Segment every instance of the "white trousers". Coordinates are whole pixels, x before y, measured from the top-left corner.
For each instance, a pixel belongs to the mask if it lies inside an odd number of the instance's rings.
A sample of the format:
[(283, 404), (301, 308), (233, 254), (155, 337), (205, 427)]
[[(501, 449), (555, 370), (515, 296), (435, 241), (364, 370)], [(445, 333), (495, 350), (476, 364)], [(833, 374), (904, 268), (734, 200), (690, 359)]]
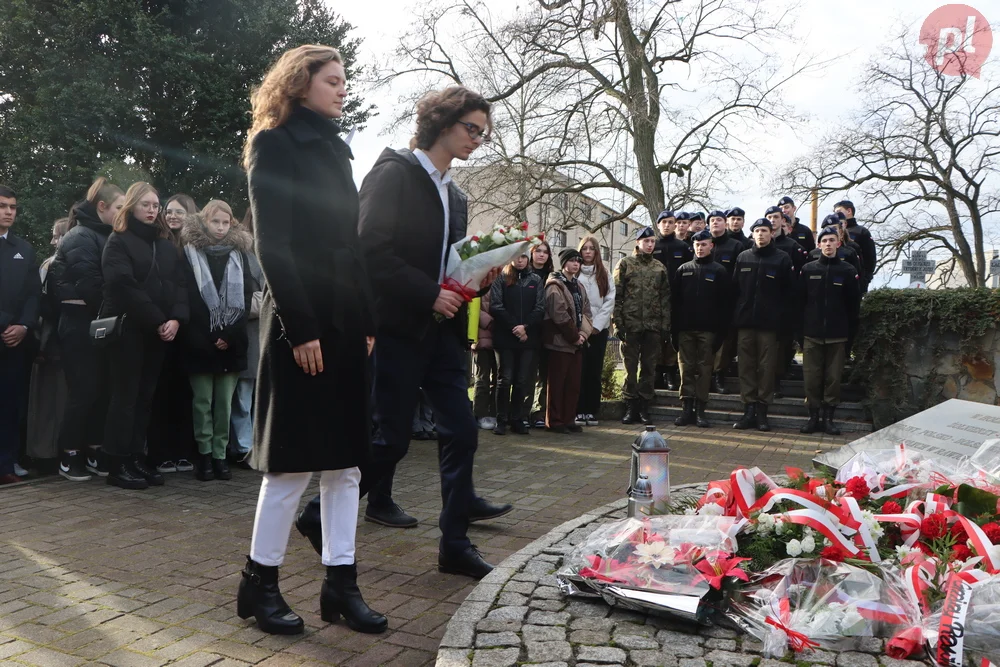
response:
[[(259, 494), (252, 537), (250, 557), (263, 566), (280, 566), (284, 559), (291, 530), (301, 497), (310, 482), (313, 472), (299, 473), (265, 473)], [(355, 540), (359, 502), (359, 485), (361, 473), (358, 467), (345, 469), (322, 471), (320, 479), (321, 514), (323, 541), (322, 563), (327, 566), (348, 565), (355, 562)]]

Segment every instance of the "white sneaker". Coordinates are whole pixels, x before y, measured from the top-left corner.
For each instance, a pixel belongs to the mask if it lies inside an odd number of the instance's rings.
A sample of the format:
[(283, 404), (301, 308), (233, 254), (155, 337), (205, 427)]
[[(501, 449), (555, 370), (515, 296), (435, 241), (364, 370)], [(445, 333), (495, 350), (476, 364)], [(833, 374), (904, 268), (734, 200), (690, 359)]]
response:
[(576, 415), (575, 424), (579, 426), (583, 426), (587, 424), (587, 419), (586, 415), (582, 414)]
[(599, 422), (593, 414), (586, 414), (586, 426), (598, 426)]
[(479, 428), (483, 430), (493, 430), (497, 425), (497, 420), (492, 417), (484, 417), (479, 420)]
[(194, 470), (194, 466), (188, 459), (182, 458), (177, 460), (176, 467), (176, 472), (190, 472)]
[(161, 473), (174, 473), (178, 471), (176, 464), (172, 461), (164, 461), (156, 467), (156, 470)]
[(18, 464), (14, 462), (13, 470), (15, 475), (19, 477), (27, 477), (29, 474), (29, 472)]

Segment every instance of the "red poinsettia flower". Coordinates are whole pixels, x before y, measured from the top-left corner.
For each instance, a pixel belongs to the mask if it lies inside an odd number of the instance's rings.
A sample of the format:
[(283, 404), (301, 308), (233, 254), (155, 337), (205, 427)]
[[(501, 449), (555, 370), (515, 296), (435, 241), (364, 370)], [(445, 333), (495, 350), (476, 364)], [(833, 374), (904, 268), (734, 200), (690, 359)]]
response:
[(740, 563), (750, 560), (749, 558), (729, 557), (723, 552), (716, 552), (708, 555), (694, 566), (701, 572), (692, 582), (696, 584), (704, 579), (712, 588), (720, 589), (724, 578), (729, 577), (734, 577), (743, 581), (749, 581), (748, 574), (739, 567)]
[(820, 554), (822, 558), (837, 562), (842, 562), (847, 558), (848, 554), (844, 549), (834, 545), (823, 548)]
[(927, 516), (922, 520), (920, 528), (922, 537), (926, 539), (936, 539), (944, 536), (948, 530), (947, 521), (943, 513), (935, 513)]
[(580, 568), (578, 574), (583, 577), (590, 578), (609, 583), (630, 583), (631, 577), (625, 576), (632, 570), (631, 566), (624, 562), (613, 559), (605, 559), (598, 555), (594, 554), (586, 557), (592, 566)]
[(881, 511), (884, 514), (897, 514), (902, 513), (903, 509), (901, 505), (895, 501), (889, 500), (883, 504)]
[(964, 544), (957, 544), (953, 549), (951, 555), (952, 559), (960, 561), (965, 561), (972, 557), (973, 555), (970, 549)]
[(986, 535), (994, 545), (1000, 542), (1000, 523), (995, 522), (991, 522), (984, 525), (982, 528)]
[(852, 478), (846, 483), (845, 488), (848, 494), (857, 499), (866, 498), (870, 492), (870, 488), (864, 478), (860, 476), (857, 476)]

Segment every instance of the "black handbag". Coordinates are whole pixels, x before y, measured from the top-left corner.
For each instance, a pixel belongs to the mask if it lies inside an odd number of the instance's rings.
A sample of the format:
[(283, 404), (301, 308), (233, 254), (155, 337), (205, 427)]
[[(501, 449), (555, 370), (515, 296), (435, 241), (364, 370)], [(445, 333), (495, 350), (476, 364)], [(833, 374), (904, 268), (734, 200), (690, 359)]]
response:
[[(124, 313), (118, 316), (101, 318), (91, 321), (89, 331), (91, 342), (95, 347), (106, 347), (121, 339), (124, 334), (126, 323), (127, 314)], [(145, 287), (154, 271), (158, 270), (156, 258), (156, 248), (154, 243), (152, 255), (152, 267), (141, 285)], [(104, 304), (103, 300), (98, 314), (103, 312)]]

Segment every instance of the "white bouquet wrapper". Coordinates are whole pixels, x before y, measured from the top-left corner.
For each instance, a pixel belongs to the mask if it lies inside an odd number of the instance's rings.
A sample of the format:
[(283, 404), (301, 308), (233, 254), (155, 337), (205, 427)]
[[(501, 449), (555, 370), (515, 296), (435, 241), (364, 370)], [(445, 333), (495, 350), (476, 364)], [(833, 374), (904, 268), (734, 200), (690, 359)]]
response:
[(448, 247), (445, 279), (442, 287), (460, 294), (468, 301), (475, 297), (480, 288), (480, 284), (493, 269), (501, 267), (512, 261), (517, 257), (528, 252), (532, 241), (526, 239), (480, 253), (463, 260), (459, 253), (460, 249), (471, 240), (473, 236), (468, 236)]

